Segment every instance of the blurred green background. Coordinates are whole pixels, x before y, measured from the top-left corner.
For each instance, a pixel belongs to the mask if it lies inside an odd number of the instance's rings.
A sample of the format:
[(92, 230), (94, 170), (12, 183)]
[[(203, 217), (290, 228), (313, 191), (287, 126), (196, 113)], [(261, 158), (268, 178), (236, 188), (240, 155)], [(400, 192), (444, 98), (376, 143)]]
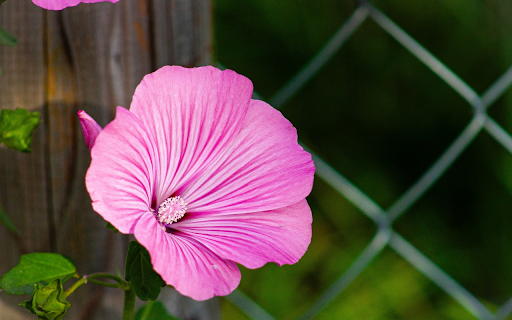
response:
[[(471, 120), (473, 110), (466, 101), (391, 37), (371, 19), (367, 19), (341, 49), (311, 81), (280, 110), (297, 128), (301, 140), (386, 210), (434, 163)], [(493, 311), (512, 297), (512, 155), (483, 130), (435, 185), (394, 224), (394, 229), (473, 294)], [(359, 2), (340, 0), (215, 0), (215, 58), (225, 66), (249, 77), (258, 93), (269, 99), (314, 56), (356, 9)], [(313, 191), (308, 199), (313, 211), (313, 239), (308, 251), (297, 265), (280, 267), (270, 264), (258, 270), (243, 270), (240, 289), (278, 319), (294, 319), (303, 313), (350, 266), (376, 233), (375, 224), (344, 198), (317, 177)], [(512, 1), (440, 0), (385, 1), (371, 2), (458, 75), (478, 93), (482, 93), (512, 65)], [(387, 247), (316, 319), (475, 319), (471, 314), (391, 249)], [(507, 131), (512, 133), (512, 90), (508, 90), (489, 110), (489, 115)], [(245, 315), (227, 300), (223, 300), (224, 319), (246, 319)]]

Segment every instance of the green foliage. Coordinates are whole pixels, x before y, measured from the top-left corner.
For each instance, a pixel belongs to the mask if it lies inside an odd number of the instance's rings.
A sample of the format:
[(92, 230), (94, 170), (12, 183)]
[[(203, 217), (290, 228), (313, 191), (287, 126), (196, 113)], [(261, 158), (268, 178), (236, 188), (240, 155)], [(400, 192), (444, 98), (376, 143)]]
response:
[[(15, 46), (17, 43), (17, 39), (6, 31), (6, 30), (1, 27), (0, 28), (0, 44), (12, 46)], [(0, 0), (0, 5), (6, 1), (7, 0)], [(2, 73), (1, 68), (0, 70), (0, 76)]]
[(2, 27), (0, 27), (0, 45), (4, 45), (13, 47), (17, 45), (18, 42), (16, 38), (8, 32)]
[(10, 219), (7, 214), (4, 210), (1, 204), (0, 205), (0, 223), (2, 223), (12, 232), (19, 235), (19, 231), (18, 230), (14, 224)]
[(157, 299), (161, 289), (165, 284), (159, 274), (155, 272), (152, 266), (149, 254), (145, 248), (135, 241), (131, 241), (126, 259), (125, 272), (125, 279), (130, 282), (131, 286), (139, 298), (144, 301)]
[(1, 111), (0, 118), (0, 143), (4, 143), (9, 148), (25, 152), (31, 152), (32, 134), (40, 122), (40, 113), (36, 111), (34, 112), (30, 112), (25, 109), (17, 108), (16, 110), (4, 109)]
[(120, 232), (110, 223), (108, 221), (106, 224), (106, 228), (115, 232), (116, 233)]
[(43, 282), (49, 283), (57, 279), (61, 279), (64, 283), (76, 273), (76, 267), (69, 259), (61, 255), (54, 253), (29, 253), (21, 256), (20, 263), (5, 274), (0, 280), (0, 288), (9, 294), (15, 294), (19, 295), (28, 294), (32, 294), (34, 285)]
[(34, 285), (34, 291), (31, 299), (20, 303), (20, 305), (28, 309), (33, 313), (38, 315), (38, 319), (45, 320), (58, 320), (62, 319), (67, 310), (71, 305), (62, 294), (63, 294), (63, 290), (61, 280), (57, 279), (45, 286), (41, 284)]
[(174, 320), (178, 318), (176, 318), (168, 314), (167, 311), (161, 302), (157, 301), (150, 301), (142, 307), (136, 312), (135, 316), (135, 320)]
[[(13, 47), (16, 46), (17, 42), (18, 42), (16, 38), (4, 29), (5, 28), (0, 27), (0, 45), (5, 45)], [(0, 5), (4, 2), (7, 0), (0, 0)], [(2, 73), (0, 68), (0, 70), (0, 76)]]
[[(383, 208), (387, 209), (414, 184), (443, 153), (471, 120), (474, 111), (454, 90), (368, 18), (339, 51), (281, 110), (297, 129), (300, 139)], [(512, 261), (512, 214), (512, 155), (484, 130), (440, 180), (394, 224), (395, 229), (484, 303), (493, 311), (510, 297)], [(269, 99), (313, 57), (354, 11), (359, 1), (253, 0), (217, 0), (215, 8), (217, 58), (222, 64), (249, 77), (257, 91)], [(353, 205), (321, 180), (316, 178), (313, 192), (308, 198), (314, 215), (312, 243), (306, 254), (296, 265), (279, 268), (271, 263), (258, 270), (242, 270), (240, 289), (278, 319), (295, 319), (318, 299), (359, 256), (375, 233), (375, 225)], [(479, 93), (483, 93), (512, 65), (512, 8), (507, 1), (396, 1), (374, 0), (374, 4)], [(387, 251), (374, 259), (338, 298), (322, 311), (315, 319), (472, 319), (471, 314), (400, 257)], [(508, 133), (512, 132), (512, 92), (511, 88), (487, 111)], [(241, 319), (230, 302), (224, 319)]]

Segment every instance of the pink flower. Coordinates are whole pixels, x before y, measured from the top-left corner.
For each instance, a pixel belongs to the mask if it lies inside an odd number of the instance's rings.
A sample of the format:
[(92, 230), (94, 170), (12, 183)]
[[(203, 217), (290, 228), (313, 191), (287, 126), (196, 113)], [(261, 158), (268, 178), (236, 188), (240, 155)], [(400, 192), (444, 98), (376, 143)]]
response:
[(81, 3), (92, 3), (108, 1), (115, 3), (119, 1), (120, 0), (32, 0), (34, 4), (41, 7), (45, 9), (54, 10), (61, 10), (67, 7), (75, 6)]
[(91, 150), (95, 142), (96, 138), (102, 130), (101, 126), (91, 117), (84, 111), (80, 110), (78, 113), (79, 118), (83, 134), (85, 139), (86, 145)]
[(132, 234), (149, 251), (154, 268), (168, 285), (172, 285), (181, 293), (201, 301), (217, 295), (227, 295), (237, 287), (241, 277), (237, 262), (249, 268), (258, 268), (271, 261), (280, 265), (296, 263), (304, 254), (310, 242), (312, 215), (305, 198), (311, 191), (314, 172), (311, 156), (298, 145), (296, 130), (279, 112), (263, 101), (251, 100), (252, 84), (250, 80), (230, 70), (221, 71), (211, 66), (191, 69), (168, 65), (145, 77), (137, 88), (129, 111), (118, 106), (116, 118), (100, 132), (96, 123), (82, 111), (79, 113), (87, 145), (91, 148), (91, 164), (86, 175), (86, 184), (95, 211), (124, 234)]

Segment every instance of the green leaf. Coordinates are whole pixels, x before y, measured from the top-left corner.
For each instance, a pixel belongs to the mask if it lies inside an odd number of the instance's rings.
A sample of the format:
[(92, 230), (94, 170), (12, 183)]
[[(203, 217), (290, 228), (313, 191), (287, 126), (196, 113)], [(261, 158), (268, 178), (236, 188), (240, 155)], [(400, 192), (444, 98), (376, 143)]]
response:
[(166, 309), (160, 301), (150, 301), (142, 307), (136, 312), (135, 316), (135, 320), (176, 320), (178, 319), (168, 314)]
[(1, 45), (5, 45), (13, 47), (17, 45), (18, 42), (16, 38), (4, 29), (5, 28), (0, 27), (0, 43)]
[(129, 282), (135, 293), (142, 301), (152, 300), (156, 300), (160, 292), (161, 287), (165, 286), (165, 283), (162, 279), (159, 274), (155, 272), (152, 266), (149, 254), (145, 248), (135, 241), (131, 241), (126, 259), (125, 272), (125, 279)]
[(34, 285), (34, 291), (31, 300), (25, 301), (19, 304), (34, 313), (38, 315), (38, 319), (51, 320), (58, 320), (62, 319), (67, 310), (72, 305), (62, 296), (63, 290), (61, 280), (57, 279), (45, 286), (41, 284)]
[(3, 223), (8, 229), (14, 233), (19, 235), (20, 234), (18, 230), (11, 220), (10, 219), (7, 214), (4, 210), (1, 204), (0, 205), (0, 223)]
[(4, 2), (7, 0), (0, 0), (0, 5)]
[(115, 232), (116, 233), (120, 232), (113, 226), (113, 225), (108, 222), (106, 224), (106, 228)]
[(30, 147), (32, 140), (32, 134), (40, 122), (40, 112), (29, 112), (29, 110), (17, 108), (16, 110), (4, 109), (1, 111), (0, 118), (0, 143), (3, 142), (7, 147), (26, 152), (32, 152)]
[(61, 279), (64, 283), (76, 273), (76, 268), (73, 262), (61, 255), (54, 253), (32, 253), (23, 255), (20, 257), (20, 263), (5, 274), (0, 280), (0, 288), (9, 294), (32, 294), (34, 285), (43, 282), (49, 283), (54, 280)]

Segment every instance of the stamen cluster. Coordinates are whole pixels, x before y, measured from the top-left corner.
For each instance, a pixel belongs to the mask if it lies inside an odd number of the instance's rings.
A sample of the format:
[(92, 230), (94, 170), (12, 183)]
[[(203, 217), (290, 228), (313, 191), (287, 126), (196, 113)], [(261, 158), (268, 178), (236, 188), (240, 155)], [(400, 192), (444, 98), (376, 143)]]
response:
[(170, 197), (163, 202), (160, 206), (156, 215), (157, 220), (164, 225), (168, 225), (178, 221), (185, 215), (187, 209), (186, 205), (188, 204), (179, 196), (174, 197)]

